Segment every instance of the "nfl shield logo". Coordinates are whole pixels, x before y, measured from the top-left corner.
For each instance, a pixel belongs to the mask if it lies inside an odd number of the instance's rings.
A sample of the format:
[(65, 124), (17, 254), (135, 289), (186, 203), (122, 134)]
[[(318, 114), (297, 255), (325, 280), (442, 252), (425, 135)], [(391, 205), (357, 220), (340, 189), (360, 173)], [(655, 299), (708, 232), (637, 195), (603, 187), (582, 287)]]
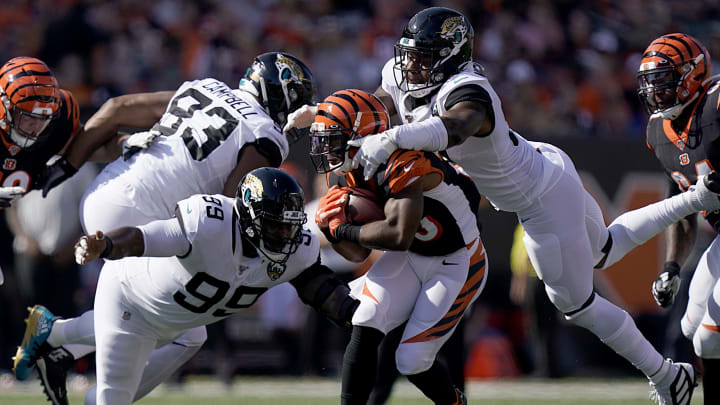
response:
[(679, 156), (679, 160), (681, 165), (684, 166), (688, 165), (690, 162), (689, 156), (688, 153), (684, 153)]

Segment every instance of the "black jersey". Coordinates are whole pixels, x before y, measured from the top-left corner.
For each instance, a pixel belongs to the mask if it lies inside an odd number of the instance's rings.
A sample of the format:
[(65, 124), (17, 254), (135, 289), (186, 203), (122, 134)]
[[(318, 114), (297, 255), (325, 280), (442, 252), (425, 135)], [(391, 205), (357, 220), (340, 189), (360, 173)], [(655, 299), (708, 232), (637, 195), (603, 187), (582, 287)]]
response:
[(698, 177), (720, 168), (720, 145), (718, 141), (720, 137), (720, 88), (716, 82), (695, 106), (690, 119), (681, 132), (672, 128), (671, 121), (659, 117), (651, 118), (647, 128), (647, 145), (655, 154), (662, 164), (669, 177), (678, 185), (681, 190), (686, 190), (695, 183)]
[(24, 149), (7, 141), (1, 137), (4, 147), (0, 148), (0, 160), (2, 164), (0, 171), (0, 187), (7, 187), (18, 186), (28, 190), (41, 188), (46, 169), (46, 164), (50, 158), (59, 153), (78, 130), (80, 126), (78, 105), (70, 92), (60, 89), (60, 109), (57, 116), (43, 132), (35, 143), (28, 148)]
[(390, 198), (395, 196), (408, 186), (432, 173), (440, 174), (443, 180), (434, 188), (423, 193), (423, 215), (420, 226), (408, 251), (427, 256), (440, 256), (448, 254), (466, 246), (479, 236), (479, 226), (476, 214), (479, 208), (480, 195), (471, 178), (465, 174), (461, 168), (430, 152), (403, 150), (398, 150), (379, 168), (368, 182), (363, 180), (362, 169), (357, 169), (345, 177), (348, 185), (367, 189), (374, 192), (382, 205)]

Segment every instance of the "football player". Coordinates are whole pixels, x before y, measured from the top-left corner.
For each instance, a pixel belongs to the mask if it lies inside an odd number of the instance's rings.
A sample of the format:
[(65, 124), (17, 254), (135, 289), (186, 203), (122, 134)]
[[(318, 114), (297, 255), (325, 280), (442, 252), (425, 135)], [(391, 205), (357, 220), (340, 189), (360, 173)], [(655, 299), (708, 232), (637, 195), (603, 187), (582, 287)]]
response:
[(448, 371), (436, 358), (438, 351), (451, 335), (463, 315), (484, 288), (487, 270), (485, 250), (481, 241), (476, 213), (479, 209), (480, 195), (470, 178), (460, 169), (430, 151), (396, 150), (371, 178), (363, 179), (362, 168), (351, 169), (353, 148), (348, 148), (348, 141), (381, 132), (389, 128), (389, 114), (378, 97), (359, 90), (343, 90), (330, 95), (318, 107), (318, 112), (311, 127), (311, 151), (317, 171), (334, 173), (343, 177), (348, 186), (371, 191), (384, 211), (384, 219), (361, 225), (349, 223), (344, 211), (351, 191), (334, 185), (319, 203), (315, 221), (336, 250), (350, 260), (362, 261), (372, 249), (386, 250), (366, 274), (352, 283), (360, 304), (352, 320), (353, 330), (343, 361), (341, 404), (366, 404), (375, 380), (378, 346), (387, 333), (405, 323), (401, 342), (395, 353), (397, 369), (437, 405), (467, 404), (463, 393), (453, 385)]
[[(101, 133), (116, 133), (120, 127), (148, 127), (155, 123), (151, 130), (137, 133), (126, 140), (123, 159), (118, 159), (106, 166), (85, 193), (80, 208), (81, 218), (85, 232), (106, 231), (123, 226), (140, 226), (153, 220), (172, 218), (175, 203), (195, 194), (221, 194), (233, 196), (243, 175), (255, 168), (269, 166), (277, 167), (289, 154), (289, 139), (281, 130), (289, 114), (300, 106), (313, 103), (315, 88), (313, 75), (304, 63), (292, 55), (280, 51), (257, 55), (236, 90), (212, 78), (186, 82), (177, 91), (123, 96), (107, 101), (87, 123), (86, 130)], [(22, 381), (30, 375), (37, 359), (39, 375), (49, 397), (56, 404), (66, 404), (65, 371), (72, 361), (94, 350), (95, 342), (93, 336), (94, 313), (89, 311), (76, 318), (59, 320), (53, 323), (53, 333), (40, 338), (33, 327), (44, 319), (54, 318), (46, 308), (37, 307), (30, 312), (27, 331), (14, 359), (14, 374)], [(140, 392), (146, 392), (172, 373), (199, 349), (206, 339), (205, 327), (201, 325), (184, 333), (171, 345), (161, 348), (151, 356), (148, 376), (141, 385)], [(60, 368), (54, 359), (64, 359)], [(49, 345), (41, 345), (49, 335)]]
[[(421, 11), (410, 19), (395, 47), (395, 56), (383, 68), (381, 85), (375, 93), (389, 108), (391, 116), (403, 123), (375, 136), (351, 140), (348, 145), (361, 147), (353, 158), (353, 165), (364, 167), (364, 177), (368, 178), (398, 149), (442, 151), (467, 171), (480, 191), (497, 209), (516, 213), (525, 231), (525, 245), (534, 267), (544, 282), (549, 298), (571, 323), (588, 329), (647, 376), (651, 386), (651, 396), (664, 403), (689, 404), (697, 374), (690, 364), (673, 362), (662, 357), (642, 335), (626, 312), (593, 292), (593, 268), (606, 268), (671, 224), (694, 212), (718, 209), (720, 182), (717, 173), (705, 177), (686, 192), (646, 207), (623, 214), (606, 227), (599, 206), (584, 188), (571, 160), (563, 151), (552, 145), (527, 141), (509, 127), (504, 117), (499, 98), (484, 75), (482, 67), (472, 61), (473, 29), (465, 16), (450, 8), (432, 7)], [(305, 127), (317, 110), (309, 106), (297, 110), (286, 127)]]
[[(54, 75), (45, 63), (38, 59), (30, 57), (15, 57), (0, 67), (0, 139), (2, 143), (0, 150), (0, 210), (10, 207), (12, 202), (32, 189), (42, 189), (45, 195), (49, 190), (74, 174), (96, 147), (90, 145), (93, 141), (91, 133), (78, 136), (82, 127), (79, 118), (79, 107), (70, 91), (60, 89)], [(48, 161), (59, 153), (63, 155), (48, 167)], [(104, 138), (96, 144), (107, 142)], [(2, 280), (0, 269), (0, 285)]]
[(100, 277), (95, 302), (95, 325), (97, 388), (97, 403), (112, 405), (130, 404), (135, 398), (147, 360), (156, 346), (170, 343), (185, 331), (221, 320), (255, 303), (258, 297), (270, 288), (284, 282), (291, 282), (303, 301), (339, 324), (348, 324), (360, 302), (350, 296), (348, 287), (340, 282), (319, 260), (319, 241), (303, 225), (306, 221), (302, 189), (290, 175), (280, 169), (260, 168), (249, 172), (242, 180), (234, 199), (220, 194), (193, 196), (177, 204), (174, 218), (156, 221), (137, 227), (122, 227), (105, 233), (101, 231), (82, 237), (76, 245), (76, 260), (82, 264), (98, 258), (108, 258)]
[[(644, 52), (637, 75), (639, 86), (638, 94), (650, 117), (647, 129), (647, 144), (663, 165), (671, 183), (671, 194), (678, 194), (700, 181), (701, 176), (720, 166), (720, 150), (715, 143), (720, 133), (718, 126), (720, 98), (720, 86), (716, 76), (711, 76), (711, 61), (707, 50), (698, 40), (686, 34), (674, 33), (656, 38)], [(702, 359), (704, 404), (720, 404), (720, 387), (714, 383), (720, 380), (720, 268), (717, 261), (720, 256), (720, 240), (717, 236), (701, 257), (690, 283), (689, 302), (681, 323), (683, 334), (693, 342), (695, 353)], [(679, 270), (694, 246), (697, 224), (695, 215), (691, 215), (670, 227), (668, 231), (666, 263), (659, 277), (652, 285), (652, 292), (659, 306), (666, 307), (671, 306), (680, 286)], [(720, 231), (720, 212), (707, 212), (705, 218), (716, 232)]]

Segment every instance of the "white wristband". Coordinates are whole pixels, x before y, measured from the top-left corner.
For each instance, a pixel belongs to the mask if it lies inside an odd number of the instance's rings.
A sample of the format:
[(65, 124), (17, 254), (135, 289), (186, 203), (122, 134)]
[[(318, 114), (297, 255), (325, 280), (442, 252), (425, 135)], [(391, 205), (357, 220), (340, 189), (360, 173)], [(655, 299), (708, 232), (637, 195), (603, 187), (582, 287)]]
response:
[(444, 124), (440, 117), (435, 116), (425, 120), (408, 124), (401, 125), (390, 129), (386, 133), (395, 144), (401, 149), (420, 150), (436, 152), (446, 150), (448, 142), (448, 134)]
[(143, 256), (150, 257), (160, 257), (181, 256), (187, 254), (190, 248), (190, 243), (187, 239), (177, 218), (170, 218), (172, 219), (154, 221), (145, 225), (137, 226), (143, 235), (144, 243), (144, 249)]

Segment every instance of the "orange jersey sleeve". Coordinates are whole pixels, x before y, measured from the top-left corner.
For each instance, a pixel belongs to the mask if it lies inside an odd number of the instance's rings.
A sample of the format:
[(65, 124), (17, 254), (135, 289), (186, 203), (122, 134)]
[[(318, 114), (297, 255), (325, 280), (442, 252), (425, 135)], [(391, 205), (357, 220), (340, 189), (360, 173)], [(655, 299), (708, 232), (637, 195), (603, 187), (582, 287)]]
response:
[(389, 189), (390, 194), (397, 194), (410, 185), (413, 184), (429, 174), (434, 173), (438, 173), (444, 179), (444, 173), (438, 164), (434, 164), (433, 159), (434, 155), (428, 152), (409, 150), (398, 150), (389, 158), (383, 173), (384, 180), (382, 183), (386, 185)]

